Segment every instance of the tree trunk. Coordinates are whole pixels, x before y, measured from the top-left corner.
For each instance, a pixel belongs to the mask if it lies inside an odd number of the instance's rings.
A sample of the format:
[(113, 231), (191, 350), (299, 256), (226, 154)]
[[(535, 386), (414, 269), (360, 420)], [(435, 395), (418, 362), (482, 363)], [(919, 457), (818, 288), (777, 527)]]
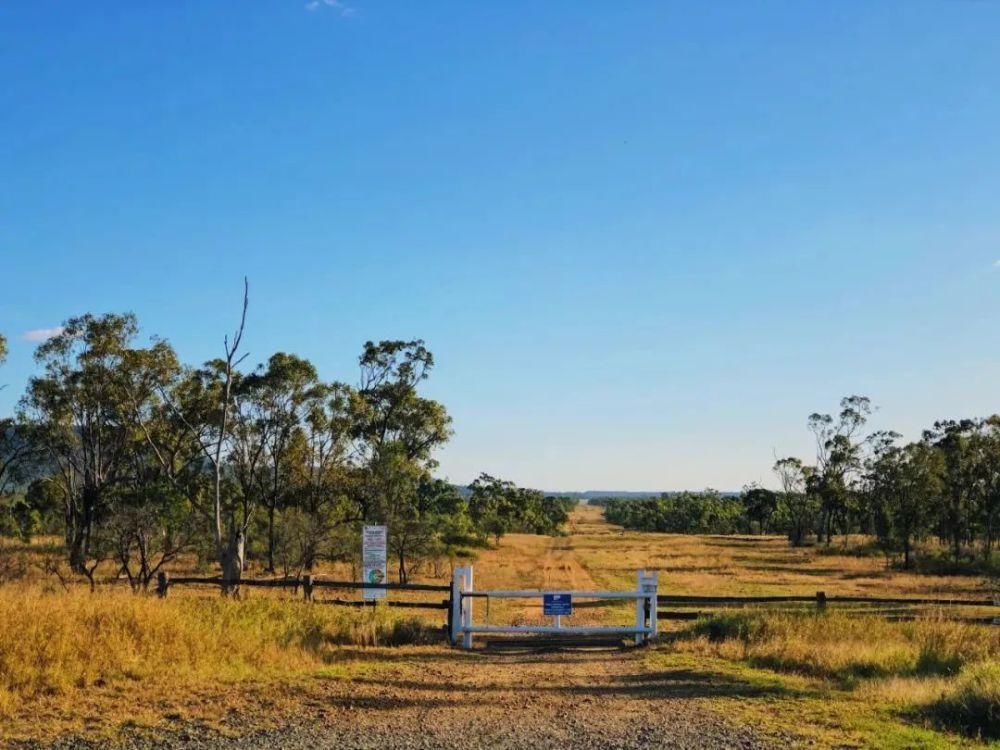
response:
[(403, 550), (401, 549), (398, 554), (398, 559), (399, 563), (398, 570), (399, 583), (406, 584), (408, 580), (405, 562), (405, 558)]
[(273, 574), (275, 571), (274, 559), (275, 549), (275, 536), (274, 531), (275, 509), (275, 504), (271, 503), (268, 508), (268, 562), (267, 571)]
[(802, 545), (804, 534), (804, 532), (800, 523), (797, 522), (793, 525), (790, 537), (791, 545), (794, 547), (798, 547)]
[(961, 556), (962, 533), (961, 524), (961, 497), (953, 493), (952, 500), (951, 514), (952, 532), (952, 542), (954, 562), (958, 563)]
[(83, 525), (79, 523), (68, 531), (69, 561), (70, 568), (75, 574), (86, 575), (86, 553), (85, 549), (86, 535)]
[(228, 543), (221, 553), (220, 558), (223, 582), (222, 589), (223, 595), (239, 597), (240, 582), (245, 562), (245, 537), (242, 530), (235, 530), (230, 534)]
[(89, 554), (89, 545), (93, 520), (93, 511), (96, 505), (97, 497), (97, 491), (90, 487), (84, 487), (82, 494), (82, 508), (78, 508), (72, 501), (69, 508), (68, 529), (69, 562), (72, 572), (87, 576), (86, 562)]
[(911, 546), (910, 539), (909, 535), (905, 535), (903, 540), (904, 552), (904, 568), (908, 570), (911, 566)]

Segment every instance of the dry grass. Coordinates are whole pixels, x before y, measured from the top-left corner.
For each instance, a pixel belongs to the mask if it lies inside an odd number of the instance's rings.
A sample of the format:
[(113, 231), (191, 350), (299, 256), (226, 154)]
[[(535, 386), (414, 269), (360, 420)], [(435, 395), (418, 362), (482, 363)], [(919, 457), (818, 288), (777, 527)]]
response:
[(0, 596), (0, 716), (15, 713), (37, 698), (67, 696), (89, 689), (139, 683), (192, 686), (201, 683), (287, 675), (319, 668), (335, 658), (337, 645), (384, 645), (423, 638), (427, 633), (422, 625), (384, 610), (346, 610), (264, 598), (236, 601), (215, 596), (208, 598), (183, 597), (161, 600), (106, 589), (95, 595), (80, 590), (54, 595), (26, 587), (3, 587)]
[(925, 619), (903, 623), (893, 623), (874, 617), (849, 617), (832, 613), (824, 615), (728, 612), (700, 621), (675, 640), (676, 648), (696, 653), (707, 653), (775, 670), (837, 680), (848, 685), (863, 679), (904, 677), (955, 676), (965, 667), (1000, 658), (1000, 633), (994, 628), (939, 619)]

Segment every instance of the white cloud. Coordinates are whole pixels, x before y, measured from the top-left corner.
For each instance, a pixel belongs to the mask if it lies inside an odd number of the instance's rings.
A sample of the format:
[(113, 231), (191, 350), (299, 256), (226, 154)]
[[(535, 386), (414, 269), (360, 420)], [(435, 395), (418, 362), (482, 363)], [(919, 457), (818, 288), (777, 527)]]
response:
[(36, 329), (27, 331), (22, 334), (22, 339), (26, 341), (35, 342), (41, 342), (56, 336), (63, 332), (63, 327), (48, 328)]
[(341, 16), (346, 17), (354, 15), (355, 9), (351, 6), (341, 0), (310, 0), (306, 3), (305, 8), (310, 11), (316, 11), (324, 7), (331, 8)]
[(1000, 268), (1000, 259), (994, 261), (993, 266), (995, 268)]

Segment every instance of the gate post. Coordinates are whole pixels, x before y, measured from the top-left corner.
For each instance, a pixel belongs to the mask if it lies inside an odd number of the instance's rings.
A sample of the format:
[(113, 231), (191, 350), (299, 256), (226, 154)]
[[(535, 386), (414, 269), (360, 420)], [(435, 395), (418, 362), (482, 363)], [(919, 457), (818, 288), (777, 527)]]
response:
[[(645, 596), (638, 596), (635, 601), (636, 614), (635, 617), (635, 626), (637, 631), (641, 629), (645, 628), (645, 610), (647, 601)], [(643, 588), (645, 576), (645, 570), (639, 570), (637, 576), (637, 594), (643, 594)], [(636, 632), (635, 637), (635, 645), (641, 645), (646, 637), (643, 633)]]
[(649, 628), (652, 632), (647, 637), (647, 641), (651, 639), (655, 640), (658, 635), (658, 572), (655, 571), (646, 575), (645, 590), (648, 595), (647, 604), (649, 615)]
[(636, 629), (649, 629), (650, 633), (636, 633), (635, 640), (636, 645), (648, 642), (651, 638), (656, 636), (658, 624), (657, 616), (658, 596), (658, 573), (639, 570), (637, 577), (637, 592), (638, 596), (636, 600)]
[(448, 613), (448, 621), (449, 639), (452, 646), (458, 645), (458, 636), (461, 623), (462, 600), (461, 593), (465, 567), (455, 567), (453, 571), (450, 594), (450, 607)]
[[(473, 623), (473, 597), (462, 597), (462, 622), (463, 628), (471, 627)], [(470, 565), (465, 568), (465, 574), (463, 577), (463, 592), (472, 593), (473, 589), (473, 566)], [(467, 649), (471, 649), (473, 645), (473, 634), (466, 630), (463, 633), (463, 648)]]

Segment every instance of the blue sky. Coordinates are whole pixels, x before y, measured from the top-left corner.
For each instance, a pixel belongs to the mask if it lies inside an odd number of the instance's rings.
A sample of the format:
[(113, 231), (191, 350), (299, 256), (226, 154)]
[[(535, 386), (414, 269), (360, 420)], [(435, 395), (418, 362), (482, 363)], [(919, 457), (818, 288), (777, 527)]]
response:
[(241, 278), (251, 280), (248, 347), (255, 362), (280, 349), (310, 357), (328, 379), (356, 380), (355, 360), (365, 339), (423, 337), (439, 360), (427, 390), (454, 415), (455, 439), (440, 455), (442, 475), (463, 483), (483, 469), (543, 489), (737, 488), (747, 480), (768, 480), (774, 453), (809, 455), (805, 418), (849, 393), (866, 393), (881, 407), (875, 423), (914, 436), (934, 419), (998, 412), (1000, 248), (1000, 2), (964, 0), (649, 2), (304, 2), (300, 0), (57, 3), (22, 0), (0, 4), (0, 275), (0, 328), (11, 340), (11, 357), (0, 373), (0, 412), (11, 410), (33, 368), (28, 334), (83, 312), (134, 310), (146, 334), (164, 335), (192, 365), (216, 355), (238, 312)]

